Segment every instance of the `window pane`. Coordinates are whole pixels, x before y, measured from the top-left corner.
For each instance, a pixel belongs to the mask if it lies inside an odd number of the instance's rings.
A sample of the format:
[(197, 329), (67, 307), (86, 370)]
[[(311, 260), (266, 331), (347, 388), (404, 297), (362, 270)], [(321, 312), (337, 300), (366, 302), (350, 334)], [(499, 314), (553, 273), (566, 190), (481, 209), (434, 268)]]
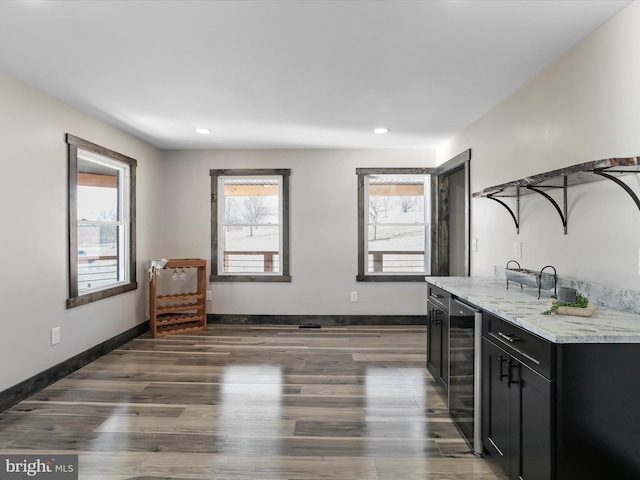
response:
[(404, 274), (410, 275), (427, 274), (430, 270), (430, 252), (429, 248), (430, 222), (430, 174), (410, 172), (411, 169), (397, 169), (392, 173), (385, 173), (383, 168), (377, 173), (365, 174), (363, 185), (365, 191), (359, 190), (363, 203), (359, 203), (359, 214), (365, 222), (365, 231), (359, 233), (360, 248), (364, 250), (364, 255), (358, 256), (365, 261), (358, 263), (359, 275), (392, 273), (395, 279)]
[(279, 273), (280, 228), (276, 226), (253, 225), (249, 226), (237, 226), (229, 225), (222, 228), (223, 232), (223, 272), (244, 273)]
[(238, 225), (263, 225), (270, 224), (277, 225), (279, 221), (279, 188), (277, 179), (266, 178), (268, 179), (223, 180), (224, 196), (225, 200), (224, 223)]
[(408, 196), (399, 197), (383, 196), (373, 196), (369, 195), (369, 222), (376, 223), (424, 223), (425, 219), (424, 204), (424, 197)]
[(424, 176), (413, 177), (390, 175), (368, 177), (369, 184), (368, 189), (368, 221), (374, 223), (425, 223), (425, 180)]
[(235, 197), (225, 197), (225, 208), (226, 224), (242, 225), (251, 224), (255, 225), (278, 224), (278, 196), (235, 196)]
[(77, 185), (77, 206), (78, 220), (91, 221), (108, 221), (112, 222), (117, 221), (118, 203), (118, 192), (117, 188), (109, 188)]
[(118, 267), (118, 231), (123, 228), (116, 225), (103, 225), (82, 223), (78, 225), (78, 288), (79, 294), (87, 290), (91, 290), (106, 286), (123, 280), (122, 273)]
[(427, 229), (423, 226), (375, 225), (368, 225), (368, 272), (392, 272), (425, 273), (425, 233)]

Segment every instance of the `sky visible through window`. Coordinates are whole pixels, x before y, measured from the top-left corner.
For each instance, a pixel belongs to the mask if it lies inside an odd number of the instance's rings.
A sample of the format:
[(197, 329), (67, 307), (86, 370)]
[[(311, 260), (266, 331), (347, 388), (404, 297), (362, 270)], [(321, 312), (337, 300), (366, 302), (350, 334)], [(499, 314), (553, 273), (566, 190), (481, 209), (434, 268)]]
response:
[(113, 222), (116, 218), (114, 216), (117, 212), (117, 195), (118, 193), (116, 188), (111, 188), (79, 185), (77, 189), (77, 204), (78, 220), (85, 221), (91, 221), (108, 219)]

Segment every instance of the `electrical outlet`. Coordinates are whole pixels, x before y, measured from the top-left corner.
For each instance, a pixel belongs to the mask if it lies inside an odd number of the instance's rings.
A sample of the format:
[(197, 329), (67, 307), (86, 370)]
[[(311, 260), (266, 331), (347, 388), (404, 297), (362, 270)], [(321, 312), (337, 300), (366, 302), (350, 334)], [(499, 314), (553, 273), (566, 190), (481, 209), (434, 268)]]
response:
[(212, 301), (212, 291), (208, 290), (206, 292), (206, 301)]
[(475, 252), (477, 252), (478, 248), (478, 240), (477, 238), (473, 238), (472, 241), (472, 250)]
[(522, 257), (522, 242), (518, 241), (517, 240), (514, 244), (514, 258), (517, 259), (521, 259)]
[(52, 329), (51, 330), (51, 344), (52, 346), (57, 344), (60, 343), (60, 337), (61, 339), (60, 332), (60, 327), (56, 327)]
[(351, 294), (351, 302), (358, 302), (358, 291), (352, 291)]

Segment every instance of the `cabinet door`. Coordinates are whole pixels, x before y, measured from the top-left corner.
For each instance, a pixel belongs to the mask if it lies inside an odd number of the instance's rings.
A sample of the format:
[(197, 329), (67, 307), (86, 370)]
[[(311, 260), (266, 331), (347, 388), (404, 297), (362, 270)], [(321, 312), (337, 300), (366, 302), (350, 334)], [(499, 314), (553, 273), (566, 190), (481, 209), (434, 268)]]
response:
[(551, 439), (552, 428), (551, 405), (551, 382), (526, 366), (512, 359), (511, 377), (513, 381), (518, 383), (512, 384), (513, 404), (513, 410), (512, 440), (514, 461), (512, 465), (512, 472), (516, 471), (519, 475), (512, 475), (515, 479), (530, 480), (548, 480), (554, 478), (552, 474), (552, 462)]
[(482, 393), (483, 407), (482, 422), (484, 447), (498, 462), (507, 475), (511, 472), (511, 462), (513, 454), (511, 448), (511, 389), (508, 380), (509, 356), (505, 351), (483, 338), (482, 358)]

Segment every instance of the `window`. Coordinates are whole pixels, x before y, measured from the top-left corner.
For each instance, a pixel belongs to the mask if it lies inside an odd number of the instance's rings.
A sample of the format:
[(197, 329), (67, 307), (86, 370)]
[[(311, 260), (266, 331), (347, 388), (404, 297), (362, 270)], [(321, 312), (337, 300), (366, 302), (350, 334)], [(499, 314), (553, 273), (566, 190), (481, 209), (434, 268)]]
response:
[(273, 170), (256, 169), (254, 170), (211, 170), (211, 190), (212, 242), (211, 281), (290, 281), (289, 270), (289, 228), (288, 197), (290, 169)]
[(135, 254), (135, 160), (67, 133), (69, 156), (69, 294), (67, 309), (136, 289)]
[(424, 275), (430, 275), (431, 241), (431, 169), (357, 169), (358, 178), (359, 244), (357, 281), (424, 281)]

